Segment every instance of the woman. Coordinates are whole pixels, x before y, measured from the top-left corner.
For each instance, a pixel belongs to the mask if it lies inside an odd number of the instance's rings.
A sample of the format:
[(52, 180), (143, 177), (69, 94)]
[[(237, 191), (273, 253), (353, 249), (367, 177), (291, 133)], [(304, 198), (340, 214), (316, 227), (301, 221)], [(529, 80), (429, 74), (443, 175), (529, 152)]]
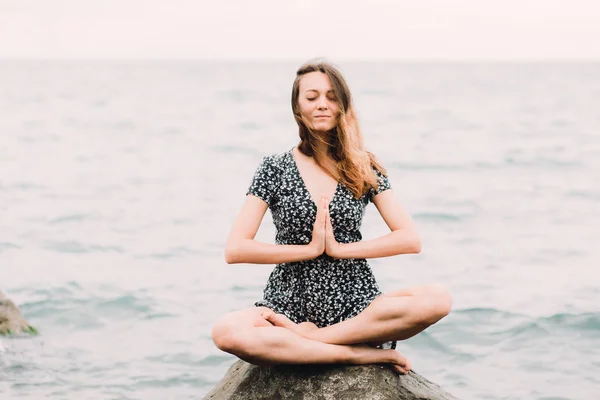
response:
[[(372, 154), (365, 150), (354, 110), (350, 91), (340, 72), (330, 64), (309, 62), (299, 69), (292, 89), (292, 109), (299, 128), (300, 144), (285, 152), (264, 157), (255, 173), (243, 206), (233, 225), (225, 250), (225, 258), (228, 263), (276, 264), (264, 291), (264, 298), (251, 307), (229, 313), (216, 322), (212, 331), (213, 340), (218, 348), (256, 365), (336, 363), (355, 364), (388, 363), (399, 373), (406, 374), (411, 368), (409, 361), (395, 350), (396, 341), (409, 338), (447, 315), (451, 308), (451, 297), (441, 286), (426, 286), (403, 289), (384, 294), (380, 290), (366, 259), (421, 252), (420, 239), (413, 223), (395, 196), (385, 171)], [(370, 202), (374, 203), (392, 232), (374, 240), (363, 241), (359, 231), (365, 207)], [(277, 230), (276, 245), (253, 240), (268, 207)]]

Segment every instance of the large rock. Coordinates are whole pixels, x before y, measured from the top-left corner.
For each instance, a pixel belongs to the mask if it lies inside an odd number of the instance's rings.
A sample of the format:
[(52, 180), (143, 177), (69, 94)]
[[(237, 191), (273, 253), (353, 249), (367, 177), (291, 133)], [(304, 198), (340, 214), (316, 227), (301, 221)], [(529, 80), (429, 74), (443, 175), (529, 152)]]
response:
[(0, 335), (21, 334), (38, 333), (35, 329), (26, 322), (21, 313), (12, 300), (11, 300), (0, 290)]
[(261, 367), (239, 360), (231, 366), (225, 376), (203, 400), (331, 400), (457, 400), (438, 386), (412, 371), (407, 375), (399, 376), (388, 367), (377, 365), (282, 365), (270, 367)]

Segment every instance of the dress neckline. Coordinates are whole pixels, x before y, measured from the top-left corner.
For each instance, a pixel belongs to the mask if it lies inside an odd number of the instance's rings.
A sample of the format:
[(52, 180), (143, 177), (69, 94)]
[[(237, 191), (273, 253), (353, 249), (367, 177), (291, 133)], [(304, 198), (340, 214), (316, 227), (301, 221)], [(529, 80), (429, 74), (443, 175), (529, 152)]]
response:
[[(317, 204), (314, 199), (307, 186), (306, 187), (306, 183), (299, 170), (293, 151), (296, 146), (293, 146), (288, 152), (289, 156), (290, 156), (296, 173), (298, 177), (301, 182), (302, 187), (306, 197), (311, 201), (313, 205), (317, 208)], [(334, 201), (339, 190), (341, 185), (341, 181), (338, 181), (335, 188), (334, 192), (329, 201), (329, 206), (331, 209), (331, 205)]]

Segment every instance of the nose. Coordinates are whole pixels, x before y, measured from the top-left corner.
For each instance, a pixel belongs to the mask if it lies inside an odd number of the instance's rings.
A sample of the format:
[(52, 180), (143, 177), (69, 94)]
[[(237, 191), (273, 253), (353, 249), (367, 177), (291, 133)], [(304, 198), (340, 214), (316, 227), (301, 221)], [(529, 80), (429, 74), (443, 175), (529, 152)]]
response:
[(320, 97), (318, 103), (318, 108), (319, 110), (323, 110), (327, 109), (327, 101), (325, 97)]

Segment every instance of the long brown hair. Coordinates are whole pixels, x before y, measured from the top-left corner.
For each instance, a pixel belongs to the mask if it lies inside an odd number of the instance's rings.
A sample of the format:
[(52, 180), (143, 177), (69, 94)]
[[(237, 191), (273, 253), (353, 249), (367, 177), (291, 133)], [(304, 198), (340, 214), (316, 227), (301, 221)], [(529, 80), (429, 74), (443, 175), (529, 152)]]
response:
[[(377, 189), (378, 181), (373, 169), (374, 168), (387, 177), (387, 172), (376, 159), (375, 155), (365, 149), (363, 140), (354, 108), (350, 90), (340, 71), (330, 63), (323, 61), (309, 61), (298, 69), (293, 85), (291, 100), (294, 117), (299, 127), (300, 143), (297, 148), (306, 156), (313, 156), (317, 164), (327, 171), (334, 178), (346, 186), (357, 199), (367, 192), (370, 188)], [(336, 127), (324, 136), (311, 129), (309, 123), (303, 119), (298, 102), (300, 81), (304, 74), (317, 71), (326, 74), (331, 83), (339, 110)], [(331, 171), (329, 167), (320, 162), (328, 157), (336, 164), (336, 170)], [(316, 143), (323, 141), (327, 144), (325, 153)]]

